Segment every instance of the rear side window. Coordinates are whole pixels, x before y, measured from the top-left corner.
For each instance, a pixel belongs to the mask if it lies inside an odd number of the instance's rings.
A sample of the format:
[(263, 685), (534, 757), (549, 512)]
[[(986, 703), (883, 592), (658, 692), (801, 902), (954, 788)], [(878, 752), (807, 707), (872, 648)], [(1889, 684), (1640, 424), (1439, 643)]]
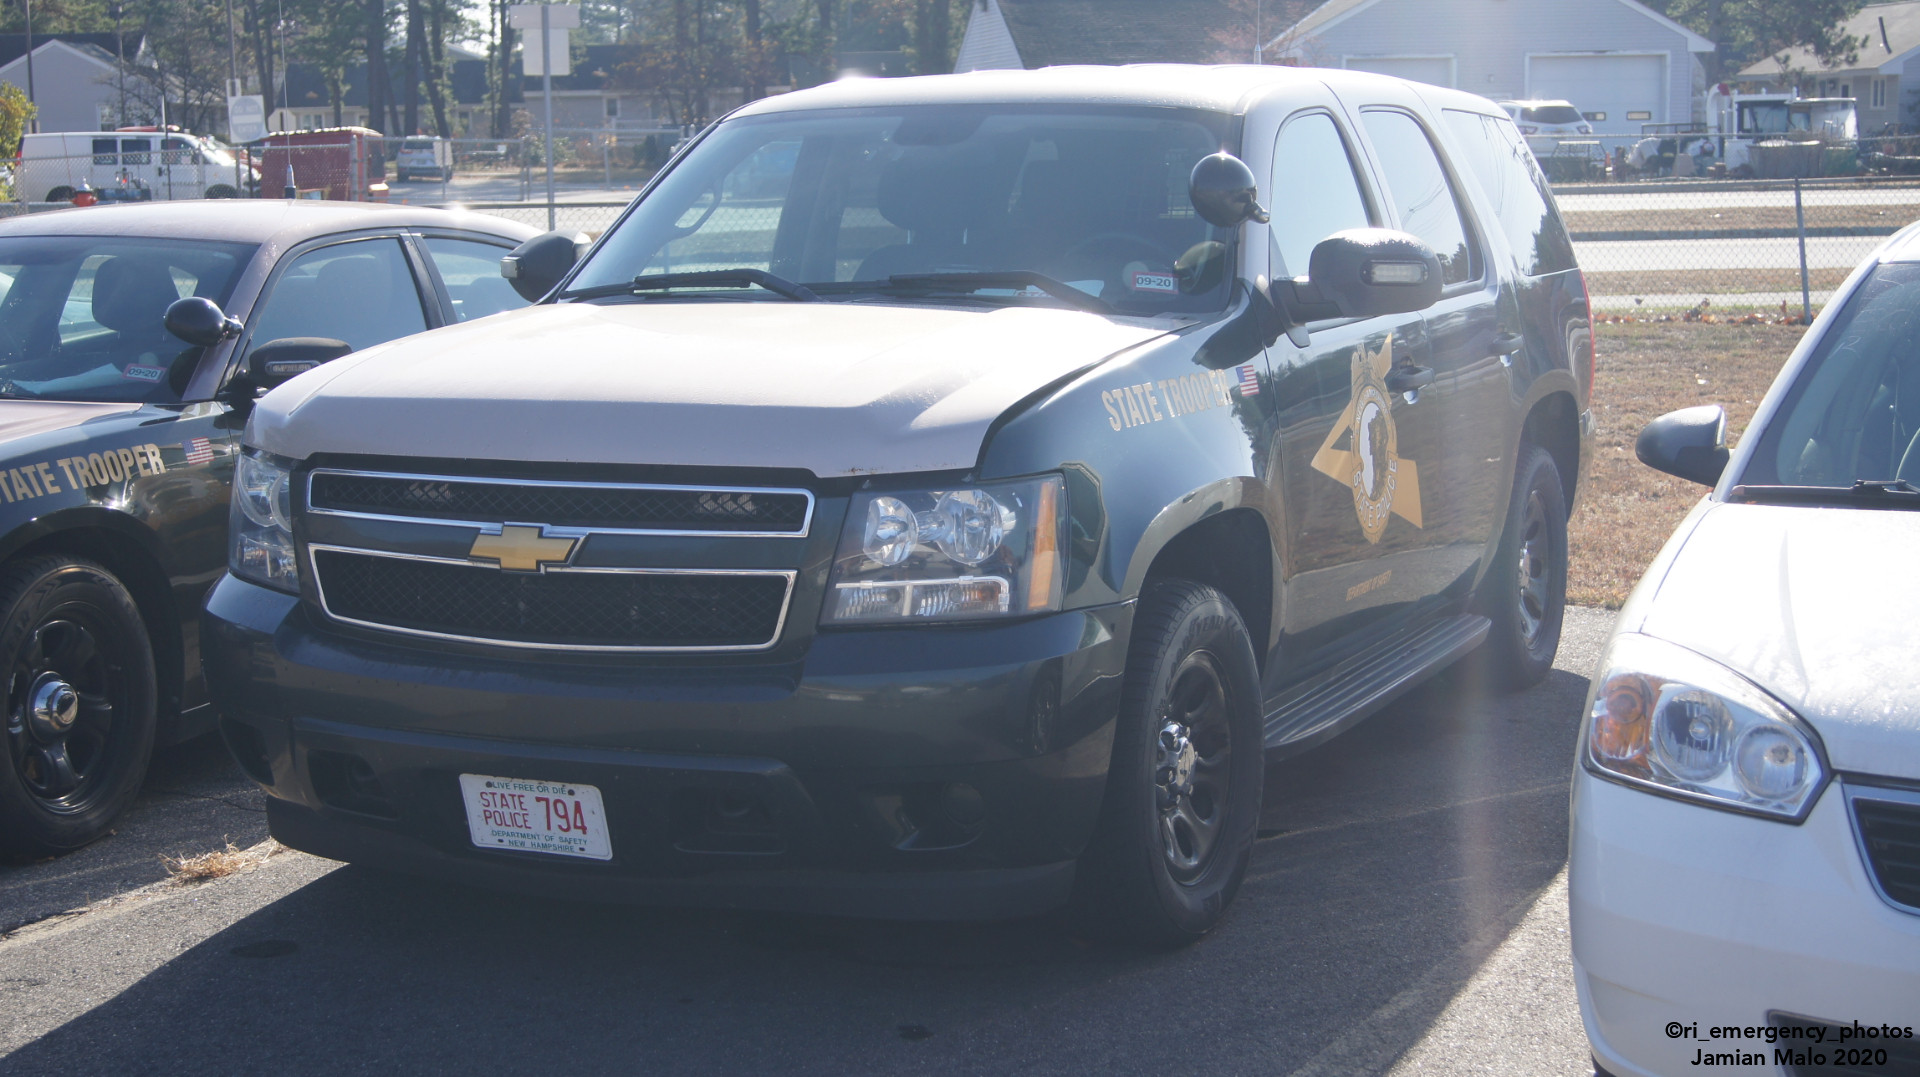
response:
[(1409, 115), (1396, 111), (1372, 110), (1361, 113), (1363, 122), (1380, 160), (1381, 174), (1399, 211), (1401, 228), (1421, 239), (1433, 249), (1442, 263), (1444, 284), (1452, 285), (1474, 280), (1477, 274), (1466, 224), (1448, 177), (1425, 130)]
[(1367, 227), (1372, 223), (1355, 174), (1347, 143), (1332, 118), (1325, 113), (1308, 113), (1289, 120), (1278, 135), (1274, 157), (1274, 174), (1267, 194), (1272, 215), (1270, 231), (1278, 264), (1275, 276), (1301, 276), (1307, 273), (1312, 248), (1332, 233), (1346, 229)]
[(1572, 269), (1576, 266), (1570, 239), (1535, 159), (1510, 121), (1470, 112), (1448, 110), (1443, 113), (1452, 132), (1463, 147), (1467, 166), (1483, 186), (1495, 211), (1496, 218), (1524, 274), (1536, 276)]

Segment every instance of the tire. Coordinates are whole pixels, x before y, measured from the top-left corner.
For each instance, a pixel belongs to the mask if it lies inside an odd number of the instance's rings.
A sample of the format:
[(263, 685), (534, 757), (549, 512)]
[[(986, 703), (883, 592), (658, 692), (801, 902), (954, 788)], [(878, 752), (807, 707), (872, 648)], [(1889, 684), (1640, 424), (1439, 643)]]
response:
[(63, 202), (70, 201), (74, 193), (74, 188), (67, 185), (60, 185), (51, 189), (46, 198), (46, 202)]
[(403, 170), (396, 169), (396, 182), (408, 182), (409, 178), (409, 173)]
[(0, 757), (0, 859), (38, 858), (76, 849), (102, 836), (135, 797), (142, 783), (154, 744), (157, 698), (154, 655), (142, 617), (129, 591), (105, 568), (92, 562), (59, 555), (27, 559), (0, 574), (0, 661), (5, 677), (4, 757)]
[(1184, 947), (1217, 926), (1245, 876), (1257, 827), (1265, 765), (1258, 673), (1252, 645), (1240, 614), (1221, 592), (1187, 580), (1149, 580), (1136, 612), (1107, 786), (1095, 835), (1078, 863), (1071, 911), (1080, 927), (1112, 940), (1155, 948)]
[(205, 199), (229, 199), (238, 197), (238, 192), (232, 185), (221, 183), (209, 185), (205, 190)]
[(1481, 664), (1492, 687), (1517, 691), (1541, 682), (1549, 672), (1558, 647), (1564, 617), (1568, 553), (1566, 501), (1562, 481), (1552, 457), (1536, 445), (1523, 441), (1502, 539), (1475, 605), (1493, 624), (1481, 651)]

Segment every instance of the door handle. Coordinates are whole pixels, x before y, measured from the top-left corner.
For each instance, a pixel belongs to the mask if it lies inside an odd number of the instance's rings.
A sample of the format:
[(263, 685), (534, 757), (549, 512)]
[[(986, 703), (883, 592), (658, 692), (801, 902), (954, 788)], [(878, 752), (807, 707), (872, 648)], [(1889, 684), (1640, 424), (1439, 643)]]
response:
[(1500, 359), (1503, 366), (1512, 366), (1512, 355), (1520, 351), (1524, 346), (1525, 340), (1523, 334), (1507, 332), (1497, 335), (1494, 339), (1492, 347), (1492, 354)]
[(1432, 368), (1408, 365), (1394, 367), (1385, 378), (1385, 384), (1389, 391), (1395, 393), (1412, 394), (1423, 388), (1432, 384), (1435, 380), (1435, 373)]

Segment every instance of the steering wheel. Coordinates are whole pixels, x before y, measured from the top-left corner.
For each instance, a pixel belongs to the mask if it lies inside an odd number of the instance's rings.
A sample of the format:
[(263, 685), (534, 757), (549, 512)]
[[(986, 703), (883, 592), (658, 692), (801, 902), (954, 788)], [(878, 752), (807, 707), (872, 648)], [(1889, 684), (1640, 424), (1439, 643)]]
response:
[[(717, 211), (723, 200), (721, 179), (716, 178), (712, 184), (701, 193), (701, 197), (710, 197), (711, 201), (691, 224), (683, 226), (676, 223), (669, 229), (675, 239), (687, 237), (698, 231)], [(689, 206), (687, 212), (693, 212), (698, 200), (694, 204)], [(682, 213), (683, 220), (686, 212)]]

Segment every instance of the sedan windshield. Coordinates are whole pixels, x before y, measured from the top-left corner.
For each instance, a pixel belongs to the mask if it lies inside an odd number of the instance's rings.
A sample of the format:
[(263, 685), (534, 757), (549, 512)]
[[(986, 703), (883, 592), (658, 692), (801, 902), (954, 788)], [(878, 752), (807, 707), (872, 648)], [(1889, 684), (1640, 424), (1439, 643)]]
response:
[(1754, 457), (1741, 475), (1741, 484), (1852, 487), (1858, 482), (1901, 479), (1920, 485), (1920, 264), (1890, 264), (1877, 267), (1827, 330), (1764, 430)]
[[(1220, 115), (1164, 108), (1071, 108), (1064, 106), (916, 106), (775, 114), (728, 121), (692, 150), (603, 242), (569, 287), (571, 293), (609, 294), (637, 278), (693, 272), (759, 271), (833, 299), (1063, 303), (1062, 284), (1128, 314), (1211, 311), (1226, 306), (1229, 234), (1198, 219), (1188, 198), (1188, 177), (1196, 161), (1227, 144), (1229, 119)], [(1046, 288), (1009, 279), (1017, 275), (1042, 278)]]
[(203, 350), (170, 334), (163, 325), (166, 308), (178, 299), (197, 295), (224, 304), (254, 248), (248, 245), (159, 239), (82, 236), (20, 236), (0, 238), (0, 398), (114, 402), (176, 402)]

